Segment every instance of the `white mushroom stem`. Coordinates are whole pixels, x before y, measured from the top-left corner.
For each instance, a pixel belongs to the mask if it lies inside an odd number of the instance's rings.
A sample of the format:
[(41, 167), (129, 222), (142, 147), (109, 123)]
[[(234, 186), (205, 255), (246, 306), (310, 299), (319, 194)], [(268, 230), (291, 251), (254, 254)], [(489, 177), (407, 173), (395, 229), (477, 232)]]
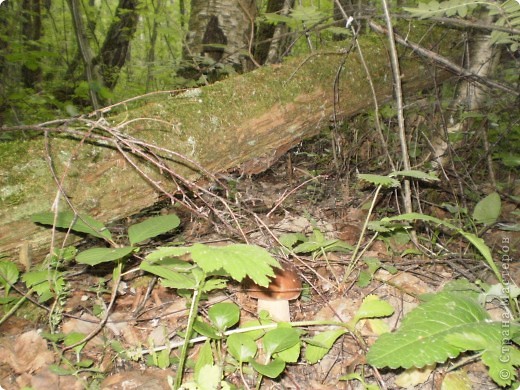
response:
[(283, 322), (290, 322), (290, 314), (289, 301), (281, 299), (279, 300), (272, 300), (258, 299), (257, 312), (259, 313), (263, 310), (267, 311), (271, 317), (274, 321)]

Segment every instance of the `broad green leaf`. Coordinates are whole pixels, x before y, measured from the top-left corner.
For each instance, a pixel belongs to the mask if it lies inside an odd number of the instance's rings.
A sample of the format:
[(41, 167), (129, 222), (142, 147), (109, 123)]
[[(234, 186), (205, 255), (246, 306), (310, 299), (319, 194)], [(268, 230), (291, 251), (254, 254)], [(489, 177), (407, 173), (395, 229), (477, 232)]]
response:
[(508, 342), (512, 337), (513, 331), (520, 329), (519, 325), (513, 323), (495, 322), (482, 322), (468, 327), (452, 333), (446, 336), (445, 340), (463, 350), (477, 351), (482, 354), (482, 361), (489, 369), (489, 373), (493, 380), (501, 386), (509, 386), (517, 376), (515, 367), (520, 367), (520, 350), (514, 345)]
[(387, 176), (378, 175), (370, 174), (358, 174), (358, 178), (364, 180), (377, 186), (381, 185), (383, 187), (398, 187), (400, 184), (398, 180), (391, 178)]
[(19, 272), (16, 266), (13, 262), (9, 261), (0, 261), (0, 284), (4, 289), (6, 297), (10, 291), (11, 285), (16, 283), (19, 277)]
[(367, 362), (379, 368), (383, 367), (398, 368), (422, 367), (434, 363), (443, 363), (449, 358), (454, 358), (466, 349), (454, 345), (446, 341), (446, 336), (453, 333), (468, 330), (477, 325), (489, 322), (489, 315), (478, 303), (476, 299), (469, 297), (465, 293), (447, 292), (442, 292), (437, 294), (425, 303), (420, 305), (405, 316), (400, 327), (396, 332), (382, 334), (367, 353)]
[(216, 328), (209, 324), (203, 321), (199, 318), (197, 318), (194, 323), (193, 327), (196, 332), (211, 339), (222, 339), (222, 335), (218, 332)]
[(364, 299), (360, 307), (357, 311), (354, 317), (354, 323), (356, 323), (361, 319), (379, 317), (383, 317), (393, 315), (394, 311), (393, 307), (388, 303), (386, 301), (382, 301), (377, 295), (367, 295)]
[(174, 229), (180, 225), (180, 219), (174, 213), (169, 215), (164, 215), (150, 218), (140, 223), (130, 226), (128, 230), (128, 234), (131, 245), (141, 242), (167, 232)]
[(475, 207), (473, 214), (473, 218), (475, 222), (486, 225), (490, 225), (496, 222), (501, 212), (501, 200), (499, 194), (495, 192), (493, 192), (478, 202)]
[(335, 330), (325, 331), (317, 334), (310, 339), (306, 348), (305, 353), (305, 357), (307, 361), (311, 364), (315, 364), (327, 354), (334, 344), (339, 337), (346, 333), (346, 330), (342, 329), (337, 329)]
[(235, 333), (230, 335), (227, 339), (227, 346), (228, 350), (233, 357), (240, 363), (244, 362), (255, 357), (258, 348), (256, 342), (250, 334), (246, 333)]
[(295, 329), (288, 327), (280, 327), (275, 329), (268, 331), (262, 339), (265, 354), (270, 357), (275, 353), (282, 351), (291, 347), (300, 342), (299, 337), (299, 333)]
[(113, 248), (94, 248), (86, 250), (80, 253), (76, 256), (76, 260), (78, 263), (85, 264), (92, 266), (103, 263), (118, 260), (123, 258), (133, 252), (137, 248), (131, 247)]
[(51, 212), (44, 212), (35, 214), (31, 216), (31, 220), (36, 223), (53, 226), (56, 222), (56, 227), (64, 229), (70, 229), (77, 232), (86, 233), (99, 238), (111, 239), (112, 238), (111, 234), (102, 223), (87, 215), (82, 215), (76, 216), (73, 212), (67, 211), (59, 212), (55, 220), (55, 213)]
[(401, 176), (406, 177), (424, 180), (427, 181), (438, 181), (439, 179), (437, 176), (431, 173), (426, 173), (421, 171), (415, 170), (404, 170), (402, 171), (396, 171), (389, 174), (389, 177)]
[(207, 365), (212, 366), (214, 362), (211, 345), (208, 339), (200, 349), (195, 363), (195, 377), (199, 377), (199, 375), (202, 371), (202, 368)]
[(296, 363), (298, 360), (300, 356), (301, 347), (301, 343), (299, 342), (297, 343), (291, 347), (283, 350), (275, 354), (276, 358), (280, 358), (281, 359), (287, 363)]
[(219, 388), (219, 385), (222, 379), (221, 377), (222, 373), (219, 367), (215, 365), (205, 364), (200, 370), (196, 378), (197, 386), (197, 390), (214, 390)]
[(238, 323), (240, 315), (240, 310), (238, 306), (234, 303), (222, 302), (223, 303), (218, 303), (212, 306), (208, 309), (208, 317), (217, 328), (220, 331), (224, 331)]
[(264, 249), (258, 246), (242, 244), (233, 244), (225, 246), (211, 246), (200, 244), (195, 244), (191, 248), (192, 259), (207, 273), (222, 270), (228, 273), (236, 281), (240, 282), (247, 276), (257, 284), (265, 287), (269, 285), (271, 277), (274, 277), (273, 267), (280, 267), (279, 263)]
[[(272, 325), (276, 324), (273, 320), (269, 319), (257, 319), (246, 322), (242, 325), (241, 325), (240, 329), (244, 330), (248, 328), (256, 328), (261, 326)], [(266, 331), (265, 329), (255, 329), (257, 330), (252, 330), (247, 332), (247, 335), (256, 340), (260, 338), (265, 335)]]
[(265, 365), (261, 364), (253, 360), (249, 361), (253, 368), (261, 374), (270, 378), (275, 378), (279, 376), (283, 372), (285, 368), (285, 362), (280, 359), (275, 359)]

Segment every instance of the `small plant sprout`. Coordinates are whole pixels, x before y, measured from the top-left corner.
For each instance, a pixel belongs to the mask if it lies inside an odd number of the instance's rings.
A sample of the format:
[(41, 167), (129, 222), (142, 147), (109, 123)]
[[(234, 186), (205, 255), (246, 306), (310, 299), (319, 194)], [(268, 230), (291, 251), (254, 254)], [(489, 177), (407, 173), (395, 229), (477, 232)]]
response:
[(266, 287), (259, 286), (249, 279), (244, 282), (244, 288), (250, 297), (258, 300), (257, 312), (259, 313), (263, 310), (267, 311), (273, 320), (283, 322), (290, 322), (290, 314), (289, 301), (299, 298), (302, 288), (301, 279), (294, 268), (287, 265), (283, 268), (275, 270), (275, 277), (271, 283)]

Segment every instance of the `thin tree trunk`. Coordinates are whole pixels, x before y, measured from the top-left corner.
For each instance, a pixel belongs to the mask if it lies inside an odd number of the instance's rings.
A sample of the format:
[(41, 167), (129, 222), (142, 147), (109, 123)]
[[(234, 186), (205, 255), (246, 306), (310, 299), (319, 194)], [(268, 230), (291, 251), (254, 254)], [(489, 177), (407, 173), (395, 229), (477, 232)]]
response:
[(84, 26), (80, 10), (80, 5), (78, 0), (69, 0), (69, 4), (71, 12), (75, 31), (78, 45), (78, 50), (84, 63), (87, 80), (89, 87), (89, 94), (93, 108), (97, 110), (101, 107), (95, 86), (100, 84), (100, 80), (95, 70), (93, 63), (93, 56)]
[[(24, 44), (28, 52), (40, 50), (39, 43), (42, 34), (41, 9), (40, 0), (23, 0), (22, 6), (23, 12), (22, 32)], [(34, 90), (38, 90), (42, 75), (42, 69), (37, 65), (32, 64), (28, 65), (22, 65), (22, 78), (24, 86), (28, 88), (33, 88)]]

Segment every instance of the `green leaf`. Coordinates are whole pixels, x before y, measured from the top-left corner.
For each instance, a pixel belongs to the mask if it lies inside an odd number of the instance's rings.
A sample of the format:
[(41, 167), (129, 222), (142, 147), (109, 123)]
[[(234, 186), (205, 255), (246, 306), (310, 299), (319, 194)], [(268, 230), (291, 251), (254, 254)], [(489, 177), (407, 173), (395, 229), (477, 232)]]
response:
[(474, 209), (473, 216), (474, 222), (486, 225), (490, 225), (496, 222), (500, 216), (501, 210), (501, 200), (499, 194), (495, 192), (493, 192), (478, 202)]
[(130, 226), (128, 230), (128, 234), (131, 245), (141, 242), (167, 232), (176, 228), (180, 225), (180, 219), (174, 213), (169, 215), (164, 215), (150, 218), (140, 223)]
[(145, 257), (147, 261), (153, 262), (167, 258), (176, 257), (180, 257), (185, 255), (191, 251), (191, 247), (158, 247), (157, 249), (150, 253)]
[(5, 296), (8, 295), (12, 285), (16, 283), (19, 277), (19, 272), (16, 266), (13, 262), (9, 261), (0, 261), (0, 283), (3, 287), (5, 292)]
[(267, 287), (270, 282), (270, 278), (274, 277), (273, 267), (280, 267), (279, 263), (264, 249), (258, 246), (242, 244), (233, 244), (225, 246), (211, 246), (200, 244), (195, 244), (191, 248), (192, 259), (207, 273), (223, 270), (229, 274), (236, 281), (240, 282), (247, 276), (252, 279), (255, 283), (261, 286)]
[(281, 327), (268, 331), (262, 339), (265, 354), (269, 357), (273, 355), (274, 353), (282, 351), (291, 347), (298, 343), (299, 343), (299, 333), (295, 329), (286, 327)]
[(265, 365), (260, 364), (253, 360), (250, 361), (251, 366), (257, 371), (261, 374), (270, 378), (275, 378), (279, 376), (283, 372), (285, 368), (285, 362), (280, 359), (275, 359)]
[(31, 216), (31, 220), (36, 223), (41, 223), (39, 224), (54, 226), (54, 222), (57, 228), (68, 229), (82, 233), (86, 233), (99, 238), (111, 239), (112, 238), (111, 234), (102, 223), (87, 215), (80, 215), (78, 216), (72, 212), (68, 211), (58, 213), (55, 220), (55, 213), (51, 212), (44, 212), (35, 214)]
[(509, 386), (517, 376), (515, 367), (520, 366), (520, 350), (515, 346), (509, 342), (515, 329), (520, 329), (520, 326), (510, 323), (505, 327), (503, 322), (485, 322), (468, 326), (467, 329), (462, 329), (446, 336), (446, 341), (464, 350), (477, 351), (481, 352), (483, 362), (489, 369), (489, 374), (496, 383), (501, 386)]
[(153, 263), (147, 259), (141, 263), (140, 268), (145, 271), (158, 276), (162, 278), (161, 282), (163, 286), (171, 288), (182, 289), (194, 289), (198, 286), (195, 277), (190, 271), (193, 267), (193, 265), (187, 262), (177, 259), (165, 258), (165, 259), (157, 261)]
[(196, 332), (211, 339), (222, 339), (222, 335), (211, 325), (207, 323), (202, 321), (201, 319), (197, 318), (194, 323), (193, 328)]
[(197, 376), (195, 377), (197, 385), (196, 390), (213, 390), (218, 389), (222, 378), (221, 377), (222, 373), (220, 367), (215, 365), (205, 364), (200, 370)]
[(439, 179), (437, 176), (431, 173), (426, 173), (421, 171), (415, 170), (405, 170), (401, 171), (397, 171), (393, 172), (388, 175), (390, 177), (400, 176), (412, 178), (419, 179), (427, 181), (438, 181)]
[(289, 234), (284, 234), (279, 237), (278, 239), (281, 245), (282, 245), (287, 248), (291, 248), (298, 242), (304, 242), (308, 239), (303, 234), (299, 233), (287, 233)]
[(400, 184), (398, 180), (391, 178), (387, 176), (378, 175), (370, 174), (358, 174), (358, 178), (362, 180), (364, 180), (377, 186), (381, 185), (383, 187), (398, 187)]
[(443, 363), (449, 358), (453, 358), (459, 355), (464, 349), (446, 341), (446, 336), (464, 330), (468, 330), (480, 323), (486, 323), (489, 319), (487, 312), (478, 304), (477, 300), (469, 297), (465, 293), (447, 292), (442, 292), (437, 294), (425, 303), (412, 310), (403, 320), (400, 328), (395, 332), (381, 335), (367, 353), (367, 359), (368, 363), (377, 367), (408, 368), (414, 366), (420, 368), (433, 363)]
[(217, 328), (220, 331), (224, 331), (238, 323), (240, 315), (240, 310), (238, 306), (234, 303), (222, 302), (223, 303), (218, 303), (212, 306), (208, 309), (208, 316), (212, 322)]
[(255, 357), (258, 348), (256, 343), (252, 336), (247, 333), (235, 333), (230, 335), (227, 339), (227, 344), (228, 350), (233, 357), (240, 363), (244, 362)]
[(376, 295), (367, 295), (364, 299), (360, 307), (357, 311), (353, 320), (356, 324), (360, 319), (380, 317), (391, 316), (394, 312), (394, 308), (390, 304), (385, 301), (380, 300), (380, 298)]
[(92, 266), (103, 263), (118, 260), (123, 258), (133, 252), (137, 248), (131, 247), (113, 248), (94, 248), (86, 250), (80, 253), (76, 256), (76, 260), (78, 263), (85, 264)]
[(305, 357), (307, 361), (311, 364), (315, 364), (327, 354), (334, 344), (339, 337), (346, 333), (346, 330), (342, 329), (337, 329), (335, 330), (325, 331), (317, 334), (310, 339), (306, 348), (305, 353)]
[(65, 281), (62, 274), (55, 270), (37, 270), (26, 272), (22, 275), (21, 279), (28, 287), (33, 289), (39, 296), (39, 301), (44, 302), (55, 296), (55, 294), (63, 291), (65, 286)]
[(301, 343), (299, 342), (297, 343), (291, 347), (283, 350), (275, 354), (276, 358), (277, 358), (281, 359), (287, 363), (296, 363), (298, 360), (300, 356), (301, 347)]
[(195, 364), (195, 377), (199, 377), (199, 374), (202, 372), (202, 368), (207, 365), (212, 366), (214, 362), (211, 345), (208, 339), (200, 349)]

